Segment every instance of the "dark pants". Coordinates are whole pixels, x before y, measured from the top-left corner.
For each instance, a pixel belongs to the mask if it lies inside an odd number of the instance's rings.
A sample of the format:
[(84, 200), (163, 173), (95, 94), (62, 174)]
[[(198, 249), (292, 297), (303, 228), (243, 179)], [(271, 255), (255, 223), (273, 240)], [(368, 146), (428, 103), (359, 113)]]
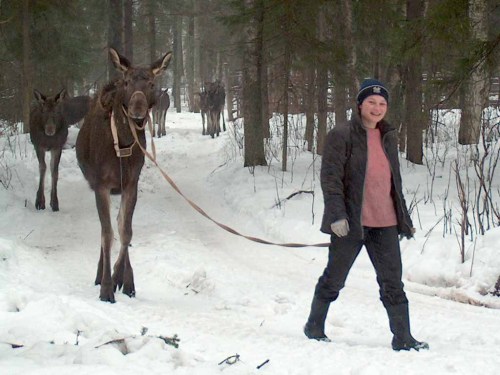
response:
[(319, 279), (315, 289), (315, 296), (324, 302), (331, 302), (337, 299), (340, 291), (344, 286), (348, 274), (363, 245), (366, 247), (370, 259), (375, 269), (380, 290), (380, 298), (385, 307), (408, 303), (403, 287), (402, 279), (402, 266), (397, 226), (381, 228), (364, 228), (364, 239), (353, 239), (348, 236), (342, 238), (332, 235), (328, 262), (323, 274)]

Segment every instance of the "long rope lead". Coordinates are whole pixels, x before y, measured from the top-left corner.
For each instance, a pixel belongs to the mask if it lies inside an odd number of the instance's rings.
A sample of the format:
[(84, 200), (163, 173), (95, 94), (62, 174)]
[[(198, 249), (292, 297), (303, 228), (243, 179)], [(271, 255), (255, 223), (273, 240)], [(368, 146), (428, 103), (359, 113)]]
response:
[[(217, 221), (208, 215), (202, 208), (185, 196), (175, 183), (161, 167), (156, 160), (156, 154), (153, 139), (151, 137), (152, 148), (154, 156), (149, 153), (141, 144), (138, 139), (135, 125), (131, 119), (127, 117), (128, 118), (129, 126), (136, 142), (144, 154), (158, 169), (162, 175), (174, 190), (186, 200), (188, 204), (206, 218), (214, 223), (221, 228), (228, 232), (233, 234), (261, 244), (295, 248), (310, 247), (329, 247), (330, 243), (303, 244), (301, 243), (278, 243), (262, 239), (257, 237), (245, 235), (226, 225)], [(151, 129), (151, 121), (148, 119), (149, 128)]]

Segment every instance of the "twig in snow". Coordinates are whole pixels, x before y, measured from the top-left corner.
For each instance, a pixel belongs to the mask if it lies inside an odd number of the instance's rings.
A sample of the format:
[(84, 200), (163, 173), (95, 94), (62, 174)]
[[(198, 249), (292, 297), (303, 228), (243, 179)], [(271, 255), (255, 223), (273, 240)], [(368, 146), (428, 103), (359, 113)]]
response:
[(233, 365), (234, 364), (240, 360), (240, 355), (236, 353), (237, 354), (228, 357), (221, 361), (218, 365), (221, 365), (225, 363), (229, 365)]
[(256, 369), (259, 369), (269, 362), (269, 359), (266, 359), (265, 361), (256, 367)]
[(170, 338), (171, 337), (159, 336), (155, 336), (158, 338), (162, 340), (168, 345), (178, 348), (179, 346), (180, 339), (178, 338), (177, 334), (174, 334), (174, 336)]
[(129, 337), (125, 337), (111, 340), (102, 344), (95, 346), (96, 349), (106, 345), (113, 344), (124, 344), (126, 339), (133, 338), (136, 336), (127, 336)]
[(474, 263), (476, 247), (477, 241), (477, 237), (475, 237), (474, 241), (474, 245), (473, 250), (471, 264), (470, 271), (470, 275), (468, 276), (472, 277), (472, 272)]
[(300, 190), (293, 193), (287, 197), (285, 199), (281, 200), (272, 207), (273, 208), (280, 206), (281, 206), (281, 203), (286, 200), (289, 200), (295, 196), (302, 193), (312, 194), (314, 198), (314, 191), (312, 191)]
[(24, 238), (25, 241), (29, 235), (30, 237), (31, 233), (33, 233), (34, 229), (32, 229)]
[(7, 342), (0, 342), (4, 344), (10, 345), (12, 349), (22, 348), (25, 346), (21, 344), (14, 344)]
[(79, 337), (82, 332), (83, 331), (77, 330), (76, 339), (75, 346), (78, 346), (79, 344)]

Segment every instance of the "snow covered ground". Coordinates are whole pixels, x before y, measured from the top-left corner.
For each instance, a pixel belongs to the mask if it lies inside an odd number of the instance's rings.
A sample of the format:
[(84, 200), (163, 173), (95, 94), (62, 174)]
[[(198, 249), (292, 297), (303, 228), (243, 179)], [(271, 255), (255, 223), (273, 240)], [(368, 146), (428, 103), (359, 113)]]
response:
[[(327, 262), (327, 248), (288, 248), (258, 244), (226, 232), (194, 210), (167, 183), (153, 164), (147, 161), (141, 176), (139, 198), (135, 213), (131, 257), (135, 275), (136, 299), (117, 293), (115, 305), (99, 301), (99, 287), (93, 285), (99, 255), (100, 227), (93, 196), (77, 165), (74, 148), (64, 150), (60, 167), (59, 192), (60, 212), (34, 210), (34, 200), (38, 182), (38, 164), (32, 147), (26, 135), (1, 139), (0, 176), (8, 188), (0, 187), (0, 374), (268, 374), (499, 374), (500, 366), (500, 298), (488, 294), (500, 272), (500, 229), (494, 229), (467, 246), (466, 261), (462, 265), (456, 237), (442, 234), (443, 191), (447, 188), (449, 169), (438, 170), (432, 203), (419, 203), (412, 216), (417, 227), (416, 239), (402, 242), (405, 283), (410, 305), (413, 332), (416, 339), (428, 341), (431, 349), (423, 352), (393, 352), (386, 314), (379, 300), (374, 271), (364, 251), (355, 263), (341, 296), (331, 307), (325, 330), (333, 343), (323, 343), (307, 340), (302, 332), (316, 281)], [(320, 159), (291, 145), (289, 172), (281, 172), (281, 161), (273, 159), (270, 167), (245, 169), (232, 124), (218, 139), (202, 136), (199, 114), (168, 112), (166, 137), (155, 140), (159, 162), (182, 191), (215, 219), (243, 233), (276, 242), (322, 243), (330, 240), (318, 230), (323, 207), (319, 178)], [(413, 166), (401, 161), (407, 201), (428, 191), (429, 175), (425, 166)], [(288, 200), (284, 199), (302, 189), (316, 194), (301, 193)], [(78, 130), (72, 127), (69, 142), (74, 142)], [(113, 197), (115, 217), (120, 197)], [(117, 257), (117, 230), (113, 258)], [(239, 354), (236, 362), (224, 359)]]

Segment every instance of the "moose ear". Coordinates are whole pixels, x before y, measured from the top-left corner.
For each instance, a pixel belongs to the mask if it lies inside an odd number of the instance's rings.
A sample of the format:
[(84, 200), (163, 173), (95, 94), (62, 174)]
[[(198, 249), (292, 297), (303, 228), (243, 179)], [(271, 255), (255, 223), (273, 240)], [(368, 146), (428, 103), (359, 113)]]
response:
[(41, 103), (42, 104), (44, 103), (46, 99), (45, 95), (44, 95), (40, 92), (38, 90), (34, 89), (34, 96), (37, 102)]
[(170, 62), (172, 56), (172, 52), (168, 52), (161, 58), (155, 62), (151, 64), (151, 68), (154, 76), (156, 76), (164, 72), (167, 68)]
[(124, 73), (129, 69), (131, 65), (128, 59), (121, 55), (114, 49), (110, 47), (109, 50), (109, 54), (112, 62), (116, 69)]
[(65, 89), (62, 89), (56, 96), (55, 98), (56, 102), (62, 101), (63, 100), (67, 97), (67, 93)]

